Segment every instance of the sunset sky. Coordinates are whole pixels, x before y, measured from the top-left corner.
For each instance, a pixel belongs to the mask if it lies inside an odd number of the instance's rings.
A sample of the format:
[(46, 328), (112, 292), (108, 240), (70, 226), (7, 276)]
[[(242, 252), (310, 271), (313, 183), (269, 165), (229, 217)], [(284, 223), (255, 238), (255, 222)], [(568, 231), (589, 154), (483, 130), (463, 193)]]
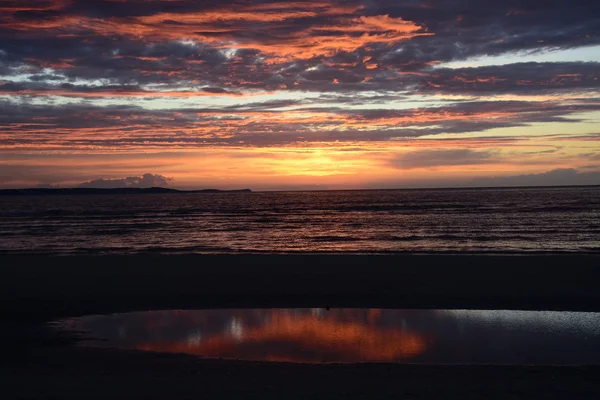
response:
[(482, 0), (252, 1), (110, 0), (0, 0), (0, 187), (73, 186), (92, 181), (92, 186), (169, 186), (178, 188), (337, 189), (544, 184), (600, 184), (600, 1), (584, 0)]

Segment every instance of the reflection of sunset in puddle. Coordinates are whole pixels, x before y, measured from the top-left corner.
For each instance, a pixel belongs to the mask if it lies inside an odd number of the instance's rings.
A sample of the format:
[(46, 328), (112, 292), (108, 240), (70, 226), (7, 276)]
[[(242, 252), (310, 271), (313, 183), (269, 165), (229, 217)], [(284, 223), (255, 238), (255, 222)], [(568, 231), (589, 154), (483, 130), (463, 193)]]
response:
[(144, 343), (139, 345), (138, 349), (153, 351), (197, 354), (207, 357), (214, 357), (276, 361), (305, 362), (350, 362), (373, 361), (393, 361), (414, 356), (424, 351), (426, 347), (426, 341), (416, 334), (392, 329), (381, 329), (360, 323), (343, 322), (337, 321), (333, 318), (319, 318), (309, 315), (296, 316), (273, 310), (270, 320), (263, 326), (246, 328), (242, 323), (232, 331), (210, 336), (204, 339), (161, 343)]
[(222, 309), (224, 310), (155, 311), (85, 317), (56, 322), (55, 327), (68, 331), (89, 333), (94, 340), (83, 342), (88, 345), (168, 353), (191, 354), (207, 358), (308, 363), (396, 362), (433, 364), (444, 363), (474, 364), (565, 365), (600, 364), (600, 314), (594, 313), (463, 310), (331, 309)]

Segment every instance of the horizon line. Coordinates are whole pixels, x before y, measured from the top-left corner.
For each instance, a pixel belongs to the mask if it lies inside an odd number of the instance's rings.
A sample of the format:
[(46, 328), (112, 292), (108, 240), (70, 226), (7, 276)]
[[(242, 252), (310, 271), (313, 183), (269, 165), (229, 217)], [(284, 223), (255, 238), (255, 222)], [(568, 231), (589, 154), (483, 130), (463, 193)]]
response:
[(70, 190), (114, 191), (119, 190), (131, 190), (129, 189), (144, 190), (158, 189), (182, 193), (191, 192), (250, 192), (255, 193), (278, 192), (334, 192), (357, 191), (408, 191), (431, 190), (470, 190), (493, 189), (522, 189), (567, 188), (585, 188), (600, 187), (600, 184), (590, 184), (588, 185), (531, 185), (499, 186), (468, 186), (446, 187), (410, 187), (388, 188), (367, 188), (345, 189), (291, 189), (255, 190), (250, 188), (232, 189), (205, 188), (193, 189), (181, 189), (177, 188), (160, 186), (144, 187), (126, 187), (104, 188), (61, 187), (47, 188), (26, 187), (24, 188), (0, 188), (0, 192), (9, 191), (41, 191)]

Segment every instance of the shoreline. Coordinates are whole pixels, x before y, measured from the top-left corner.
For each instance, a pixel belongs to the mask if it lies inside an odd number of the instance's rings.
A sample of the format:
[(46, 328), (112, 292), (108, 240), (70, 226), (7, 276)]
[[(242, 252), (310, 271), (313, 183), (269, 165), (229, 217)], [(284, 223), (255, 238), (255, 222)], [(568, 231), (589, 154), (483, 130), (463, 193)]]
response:
[(407, 250), (403, 251), (357, 250), (344, 250), (343, 252), (331, 250), (315, 251), (292, 251), (288, 250), (282, 251), (267, 250), (263, 251), (251, 250), (238, 250), (191, 252), (186, 249), (177, 249), (147, 248), (143, 250), (131, 250), (131, 252), (117, 251), (113, 253), (98, 249), (79, 249), (81, 252), (70, 252), (58, 253), (54, 251), (43, 252), (0, 250), (0, 259), (6, 257), (22, 257), (26, 258), (39, 257), (50, 258), (97, 257), (118, 258), (122, 257), (175, 256), (197, 257), (212, 256), (288, 256), (298, 256), (309, 257), (322, 256), (341, 257), (356, 256), (360, 257), (369, 256), (392, 256), (396, 257), (403, 256), (460, 256), (469, 257), (473, 256), (486, 257), (508, 256), (523, 257), (556, 256), (591, 256), (600, 255), (600, 247), (595, 249), (569, 251), (565, 250), (529, 251), (516, 250), (512, 251), (477, 251), (463, 250), (451, 251), (445, 250), (435, 251), (417, 251)]

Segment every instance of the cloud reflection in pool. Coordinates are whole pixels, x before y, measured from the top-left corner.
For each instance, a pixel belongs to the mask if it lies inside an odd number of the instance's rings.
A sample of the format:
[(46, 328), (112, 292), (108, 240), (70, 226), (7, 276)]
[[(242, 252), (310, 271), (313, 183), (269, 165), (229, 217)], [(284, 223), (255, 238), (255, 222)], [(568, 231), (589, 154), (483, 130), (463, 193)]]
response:
[(555, 365), (600, 364), (600, 314), (591, 313), (503, 311), (356, 309), (248, 309), (244, 310), (189, 310), (153, 311), (77, 318), (59, 322), (58, 327), (62, 329), (84, 331), (103, 342), (92, 342), (96, 345), (161, 352), (193, 354), (208, 358), (319, 363), (392, 362), (484, 364), (551, 364)]

